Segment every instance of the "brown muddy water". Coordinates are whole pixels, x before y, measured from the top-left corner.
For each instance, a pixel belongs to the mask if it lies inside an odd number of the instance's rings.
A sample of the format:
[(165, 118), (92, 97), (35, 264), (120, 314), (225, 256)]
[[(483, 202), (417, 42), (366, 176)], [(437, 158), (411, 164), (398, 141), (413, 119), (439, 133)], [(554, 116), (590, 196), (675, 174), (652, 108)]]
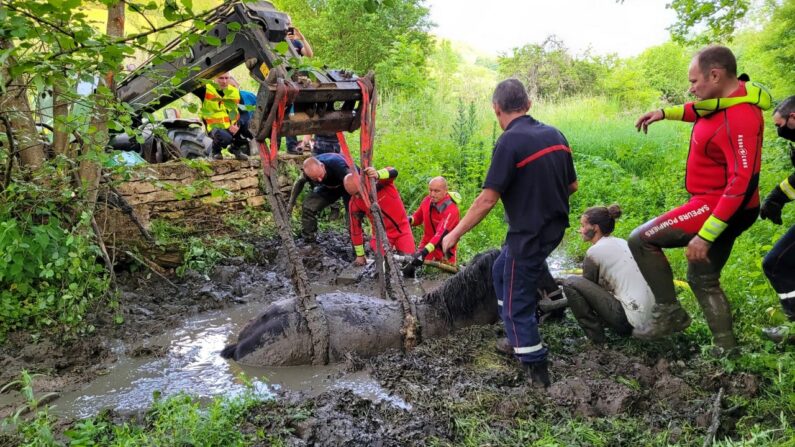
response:
[(155, 392), (169, 397), (182, 391), (201, 398), (209, 398), (219, 395), (232, 395), (243, 391), (245, 386), (240, 378), (241, 373), (252, 380), (256, 393), (263, 398), (274, 397), (280, 389), (303, 392), (309, 397), (331, 389), (349, 389), (357, 395), (377, 401), (391, 402), (402, 409), (409, 406), (400, 399), (389, 395), (366, 373), (345, 374), (341, 365), (261, 368), (245, 366), (220, 358), (219, 353), (224, 346), (234, 340), (247, 322), (261, 313), (263, 304), (255, 303), (218, 311), (213, 311), (188, 319), (182, 327), (148, 339), (146, 348), (161, 354), (155, 356), (135, 357), (125, 354), (123, 345), (118, 346), (118, 359), (109, 371), (77, 390), (65, 393), (53, 403), (52, 413), (73, 418), (91, 417), (104, 409), (113, 409), (118, 412), (125, 413), (146, 409), (151, 405)]

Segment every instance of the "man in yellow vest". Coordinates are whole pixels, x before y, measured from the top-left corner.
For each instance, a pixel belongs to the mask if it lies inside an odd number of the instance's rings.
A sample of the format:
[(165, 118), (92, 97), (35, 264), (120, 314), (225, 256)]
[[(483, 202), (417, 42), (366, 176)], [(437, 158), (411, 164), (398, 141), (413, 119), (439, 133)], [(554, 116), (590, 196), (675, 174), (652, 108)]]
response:
[(238, 108), (240, 101), (240, 91), (230, 83), (231, 75), (227, 72), (219, 75), (213, 83), (209, 83), (193, 92), (202, 99), (202, 106), (199, 113), (207, 128), (209, 136), (213, 139), (212, 159), (222, 159), (221, 150), (225, 147), (230, 146), (230, 150), (237, 160), (248, 160), (247, 155), (241, 151), (248, 148), (248, 139), (252, 138), (247, 126), (239, 122), (240, 114)]

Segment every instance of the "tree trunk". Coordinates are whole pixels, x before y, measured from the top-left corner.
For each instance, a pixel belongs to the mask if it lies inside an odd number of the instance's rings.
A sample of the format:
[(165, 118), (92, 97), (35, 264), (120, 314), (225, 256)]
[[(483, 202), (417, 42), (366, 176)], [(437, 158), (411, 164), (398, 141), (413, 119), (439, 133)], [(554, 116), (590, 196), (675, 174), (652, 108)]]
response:
[[(104, 104), (107, 99), (96, 93), (94, 113), (91, 118), (90, 128), (94, 130), (89, 137), (89, 150), (104, 150), (108, 141), (108, 132), (107, 119), (108, 111)], [(80, 164), (80, 178), (87, 191), (86, 196), (86, 204), (89, 209), (93, 210), (95, 206), (102, 167), (89, 157), (85, 157)], [(125, 3), (121, 1), (108, 6), (108, 16), (106, 34), (112, 37), (123, 37), (125, 20)], [(114, 71), (109, 71), (99, 82), (113, 91), (115, 86), (113, 81)]]
[(74, 154), (70, 154), (67, 150), (68, 146), (68, 133), (64, 130), (64, 125), (67, 119), (69, 111), (69, 107), (63, 96), (62, 87), (56, 83), (53, 86), (53, 126), (54, 130), (53, 137), (53, 152), (56, 154), (61, 154), (73, 159)]
[[(38, 134), (31, 111), (25, 82), (21, 79), (11, 79), (3, 90), (0, 94), (0, 113), (5, 114), (11, 125), (11, 131), (14, 136), (16, 149), (20, 159), (20, 166), (35, 170), (45, 162), (45, 154), (44, 145)], [(14, 58), (8, 58), (7, 62), (0, 67), (0, 79), (6, 80), (10, 79), (8, 67), (15, 64)], [(13, 47), (13, 43), (5, 39), (0, 38), (0, 48), (6, 50)]]

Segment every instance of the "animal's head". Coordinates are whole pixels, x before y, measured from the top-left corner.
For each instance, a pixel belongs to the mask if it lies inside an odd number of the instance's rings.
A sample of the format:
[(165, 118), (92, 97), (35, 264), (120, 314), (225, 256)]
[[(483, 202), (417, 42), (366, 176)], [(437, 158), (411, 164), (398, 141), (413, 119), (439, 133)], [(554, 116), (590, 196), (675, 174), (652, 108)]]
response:
[(495, 322), (498, 318), (496, 298), (492, 282), (492, 267), (499, 254), (499, 250), (491, 250), (475, 256), (465, 268), (447, 280), (435, 290), (427, 294), (424, 298), (428, 303), (443, 303), (447, 310), (449, 323), (455, 328), (473, 324), (486, 324)]

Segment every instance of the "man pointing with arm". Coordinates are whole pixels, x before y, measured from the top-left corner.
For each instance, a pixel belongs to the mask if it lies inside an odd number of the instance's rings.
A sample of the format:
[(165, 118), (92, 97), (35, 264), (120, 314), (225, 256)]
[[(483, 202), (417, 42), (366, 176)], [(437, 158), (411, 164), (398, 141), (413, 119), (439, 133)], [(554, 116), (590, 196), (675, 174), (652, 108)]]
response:
[[(732, 330), (732, 316), (728, 301), (720, 286), (720, 273), (728, 259), (735, 239), (755, 222), (759, 209), (758, 185), (763, 131), (762, 109), (752, 103), (740, 102), (736, 105), (702, 116), (696, 103), (688, 103), (675, 117), (659, 110), (645, 114), (635, 123), (638, 129), (646, 130), (649, 124), (664, 118), (694, 122), (686, 168), (685, 187), (691, 196), (688, 202), (636, 228), (627, 241), (640, 270), (653, 292), (656, 302), (651, 321), (633, 331), (633, 335), (639, 338), (653, 339), (684, 330), (690, 323), (690, 318), (677, 300), (671, 268), (662, 248), (685, 247), (688, 261), (688, 282), (702, 309), (713, 336), (715, 345), (723, 351), (737, 346)], [(735, 57), (729, 49), (721, 46), (708, 46), (695, 55), (689, 68), (690, 92), (701, 100), (747, 97), (746, 83), (737, 78)]]

